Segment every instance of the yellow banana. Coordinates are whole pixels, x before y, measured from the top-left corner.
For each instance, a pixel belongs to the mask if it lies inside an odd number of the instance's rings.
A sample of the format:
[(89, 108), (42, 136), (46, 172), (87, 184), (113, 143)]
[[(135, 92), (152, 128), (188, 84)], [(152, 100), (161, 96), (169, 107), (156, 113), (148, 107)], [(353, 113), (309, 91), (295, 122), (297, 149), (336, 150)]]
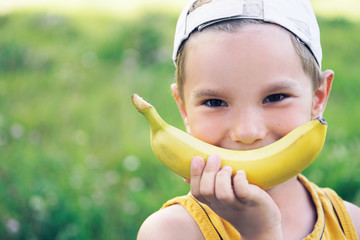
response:
[(230, 150), (221, 148), (204, 142), (191, 136), (183, 131), (168, 124), (163, 120), (152, 105), (144, 100), (135, 93), (132, 97), (132, 101), (137, 110), (145, 116), (151, 128), (151, 144), (153, 151), (158, 159), (167, 167), (179, 175), (190, 180), (190, 169), (191, 161), (194, 156), (200, 156), (206, 160), (210, 155), (215, 153), (220, 155), (222, 166), (226, 165), (232, 167), (234, 176), (237, 170), (245, 170), (249, 183), (257, 185), (264, 189), (277, 185), (295, 176), (309, 166), (321, 151), (325, 140), (327, 125), (324, 119), (315, 119), (298, 127), (279, 140), (271, 144), (264, 147), (252, 150)]

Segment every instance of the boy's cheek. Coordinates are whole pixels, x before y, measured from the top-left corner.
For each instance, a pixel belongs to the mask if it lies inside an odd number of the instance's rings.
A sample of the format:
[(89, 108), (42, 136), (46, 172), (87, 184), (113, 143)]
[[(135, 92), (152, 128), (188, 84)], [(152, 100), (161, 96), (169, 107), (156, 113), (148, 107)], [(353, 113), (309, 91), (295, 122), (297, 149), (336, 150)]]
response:
[(225, 124), (227, 124), (223, 121), (218, 121), (213, 119), (211, 120), (203, 120), (197, 119), (195, 120), (189, 121), (189, 126), (188, 124), (189, 131), (188, 131), (192, 136), (210, 144), (215, 145), (222, 138), (221, 136), (225, 134)]
[(276, 125), (274, 122), (273, 127), (275, 131), (276, 128), (276, 132), (282, 137), (284, 136), (299, 126), (311, 120), (311, 111), (306, 111), (299, 108), (295, 108), (294, 110), (289, 112), (278, 119)]

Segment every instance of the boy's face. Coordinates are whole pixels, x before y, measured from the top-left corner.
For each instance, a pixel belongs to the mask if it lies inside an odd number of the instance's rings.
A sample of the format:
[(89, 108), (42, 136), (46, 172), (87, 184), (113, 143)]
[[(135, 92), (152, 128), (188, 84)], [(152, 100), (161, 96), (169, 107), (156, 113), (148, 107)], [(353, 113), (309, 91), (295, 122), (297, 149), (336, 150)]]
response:
[[(320, 93), (313, 90), (311, 81), (302, 68), (301, 61), (292, 43), (288, 32), (280, 27), (270, 24), (261, 25), (247, 25), (237, 32), (231, 33), (220, 31), (205, 31), (192, 36), (188, 41), (186, 47), (184, 95), (184, 99), (177, 98), (177, 102), (189, 133), (195, 137), (214, 145), (228, 149), (247, 150), (261, 147), (276, 141), (298, 126), (320, 115), (325, 105), (328, 94)], [(178, 95), (176, 87), (173, 94)]]

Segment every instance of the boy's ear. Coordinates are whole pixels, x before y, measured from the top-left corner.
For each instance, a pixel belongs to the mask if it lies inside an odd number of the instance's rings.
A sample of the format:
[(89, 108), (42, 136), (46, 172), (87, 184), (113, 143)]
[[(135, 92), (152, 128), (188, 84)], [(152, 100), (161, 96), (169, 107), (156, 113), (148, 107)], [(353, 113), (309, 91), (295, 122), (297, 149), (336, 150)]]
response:
[(330, 70), (326, 70), (322, 75), (321, 77), (322, 82), (318, 89), (315, 92), (313, 100), (312, 113), (312, 119), (314, 119), (318, 117), (322, 117), (322, 115), (325, 109), (327, 103), (331, 88), (334, 76), (334, 72)]
[(176, 102), (179, 109), (181, 115), (183, 119), (187, 131), (190, 135), (190, 129), (188, 123), (187, 113), (186, 110), (185, 105), (180, 95), (177, 84), (176, 83), (172, 83), (174, 84), (171, 84), (171, 88), (173, 95), (174, 98)]

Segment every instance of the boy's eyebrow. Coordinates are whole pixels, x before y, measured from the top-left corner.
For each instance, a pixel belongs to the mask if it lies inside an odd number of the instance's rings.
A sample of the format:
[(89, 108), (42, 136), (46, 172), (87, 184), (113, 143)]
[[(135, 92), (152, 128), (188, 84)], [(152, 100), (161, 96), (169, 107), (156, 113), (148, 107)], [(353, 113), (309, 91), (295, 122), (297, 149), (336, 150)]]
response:
[(211, 97), (217, 97), (222, 94), (221, 93), (217, 91), (215, 91), (211, 89), (202, 89), (198, 90), (194, 90), (192, 96), (192, 97), (196, 98)]
[(270, 84), (264, 88), (264, 92), (275, 92), (281, 90), (288, 90), (295, 89), (297, 86), (298, 85), (297, 82), (293, 81), (290, 81), (287, 80), (283, 81), (277, 82)]

